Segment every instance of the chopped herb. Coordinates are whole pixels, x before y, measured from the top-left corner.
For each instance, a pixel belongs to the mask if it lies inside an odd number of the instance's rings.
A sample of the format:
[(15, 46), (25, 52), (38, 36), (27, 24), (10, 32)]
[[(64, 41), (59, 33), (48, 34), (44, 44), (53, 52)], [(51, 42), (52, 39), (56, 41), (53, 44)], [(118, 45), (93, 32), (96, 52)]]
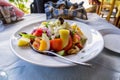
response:
[(56, 36), (54, 37), (56, 38), (60, 38), (60, 35)]
[(33, 38), (37, 37), (30, 34), (24, 33), (19, 33), (20, 36), (31, 39), (35, 39)]
[(76, 32), (75, 31), (71, 31), (71, 35), (73, 36)]
[(87, 39), (85, 38), (81, 38), (81, 40), (80, 40), (82, 44), (83, 45), (84, 45)]
[(49, 22), (48, 23), (47, 21), (46, 26), (48, 29)]
[(53, 38), (49, 37), (50, 40)]

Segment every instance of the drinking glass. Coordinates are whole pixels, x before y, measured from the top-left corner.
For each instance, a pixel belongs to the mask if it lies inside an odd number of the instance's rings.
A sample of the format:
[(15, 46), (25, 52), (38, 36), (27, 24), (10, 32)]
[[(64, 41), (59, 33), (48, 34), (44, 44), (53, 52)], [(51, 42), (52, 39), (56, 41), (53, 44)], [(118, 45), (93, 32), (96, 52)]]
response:
[(0, 68), (0, 80), (8, 80), (8, 76), (6, 70), (5, 72), (3, 68)]
[[(9, 76), (12, 74), (8, 73), (12, 71), (16, 72), (17, 70), (17, 73), (22, 72), (20, 71), (23, 70), (25, 66), (23, 65), (24, 66), (19, 65), (21, 66), (13, 66), (17, 64), (18, 64), (20, 60), (16, 60), (18, 61), (14, 61), (7, 65), (3, 64), (4, 65), (0, 65), (0, 80), (9, 80)], [(19, 71), (20, 72), (18, 72), (18, 71)], [(15, 72), (15, 74), (16, 74), (16, 73)]]

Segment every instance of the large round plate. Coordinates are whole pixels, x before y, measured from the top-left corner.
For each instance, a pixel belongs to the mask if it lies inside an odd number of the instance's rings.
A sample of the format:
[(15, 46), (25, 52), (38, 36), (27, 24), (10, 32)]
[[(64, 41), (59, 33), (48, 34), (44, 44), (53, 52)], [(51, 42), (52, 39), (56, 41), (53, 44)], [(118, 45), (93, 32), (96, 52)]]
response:
[[(36, 23), (32, 24), (31, 24), (27, 26), (24, 26), (13, 34), (11, 37), (10, 42), (10, 46), (13, 52), (20, 58), (31, 63), (36, 64), (41, 66), (54, 67), (64, 67), (76, 65), (70, 62), (68, 62), (57, 57), (48, 56), (46, 55), (40, 54), (34, 51), (29, 47), (26, 47), (22, 48), (17, 46), (17, 43), (19, 35), (17, 35), (21, 32), (24, 32), (31, 33), (33, 29), (34, 28), (39, 26), (41, 22)], [(81, 62), (86, 62), (94, 58), (100, 53), (104, 46), (104, 42), (102, 37), (100, 33), (94, 29), (87, 25), (80, 22), (71, 21), (69, 20), (65, 20), (70, 23), (70, 24), (75, 23), (78, 25), (86, 36), (88, 40), (87, 41), (85, 47), (78, 53), (74, 55), (66, 56), (67, 58)]]

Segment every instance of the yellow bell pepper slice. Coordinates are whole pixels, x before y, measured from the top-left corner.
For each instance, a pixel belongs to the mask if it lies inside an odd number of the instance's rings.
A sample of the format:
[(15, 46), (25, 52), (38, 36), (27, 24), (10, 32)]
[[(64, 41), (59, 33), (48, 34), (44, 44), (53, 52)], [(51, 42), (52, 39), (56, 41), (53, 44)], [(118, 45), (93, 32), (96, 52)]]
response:
[(66, 29), (61, 29), (59, 30), (60, 38), (62, 39), (63, 45), (62, 43), (63, 47), (63, 48), (67, 46), (69, 41), (70, 31)]
[(47, 42), (45, 40), (41, 40), (40, 43), (40, 45), (39, 50), (42, 51), (46, 50), (47, 46)]

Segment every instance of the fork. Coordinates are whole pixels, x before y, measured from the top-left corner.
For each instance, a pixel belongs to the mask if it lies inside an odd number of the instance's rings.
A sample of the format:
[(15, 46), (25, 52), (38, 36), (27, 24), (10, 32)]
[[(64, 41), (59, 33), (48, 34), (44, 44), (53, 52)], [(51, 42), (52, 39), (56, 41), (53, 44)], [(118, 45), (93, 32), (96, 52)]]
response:
[(65, 60), (71, 62), (75, 64), (78, 64), (83, 66), (92, 67), (92, 66), (93, 65), (88, 63), (75, 61), (65, 57), (55, 53), (56, 52), (48, 51), (39, 51), (36, 49), (30, 44), (31, 48), (35, 51), (39, 53), (48, 54), (49, 55), (53, 55)]

